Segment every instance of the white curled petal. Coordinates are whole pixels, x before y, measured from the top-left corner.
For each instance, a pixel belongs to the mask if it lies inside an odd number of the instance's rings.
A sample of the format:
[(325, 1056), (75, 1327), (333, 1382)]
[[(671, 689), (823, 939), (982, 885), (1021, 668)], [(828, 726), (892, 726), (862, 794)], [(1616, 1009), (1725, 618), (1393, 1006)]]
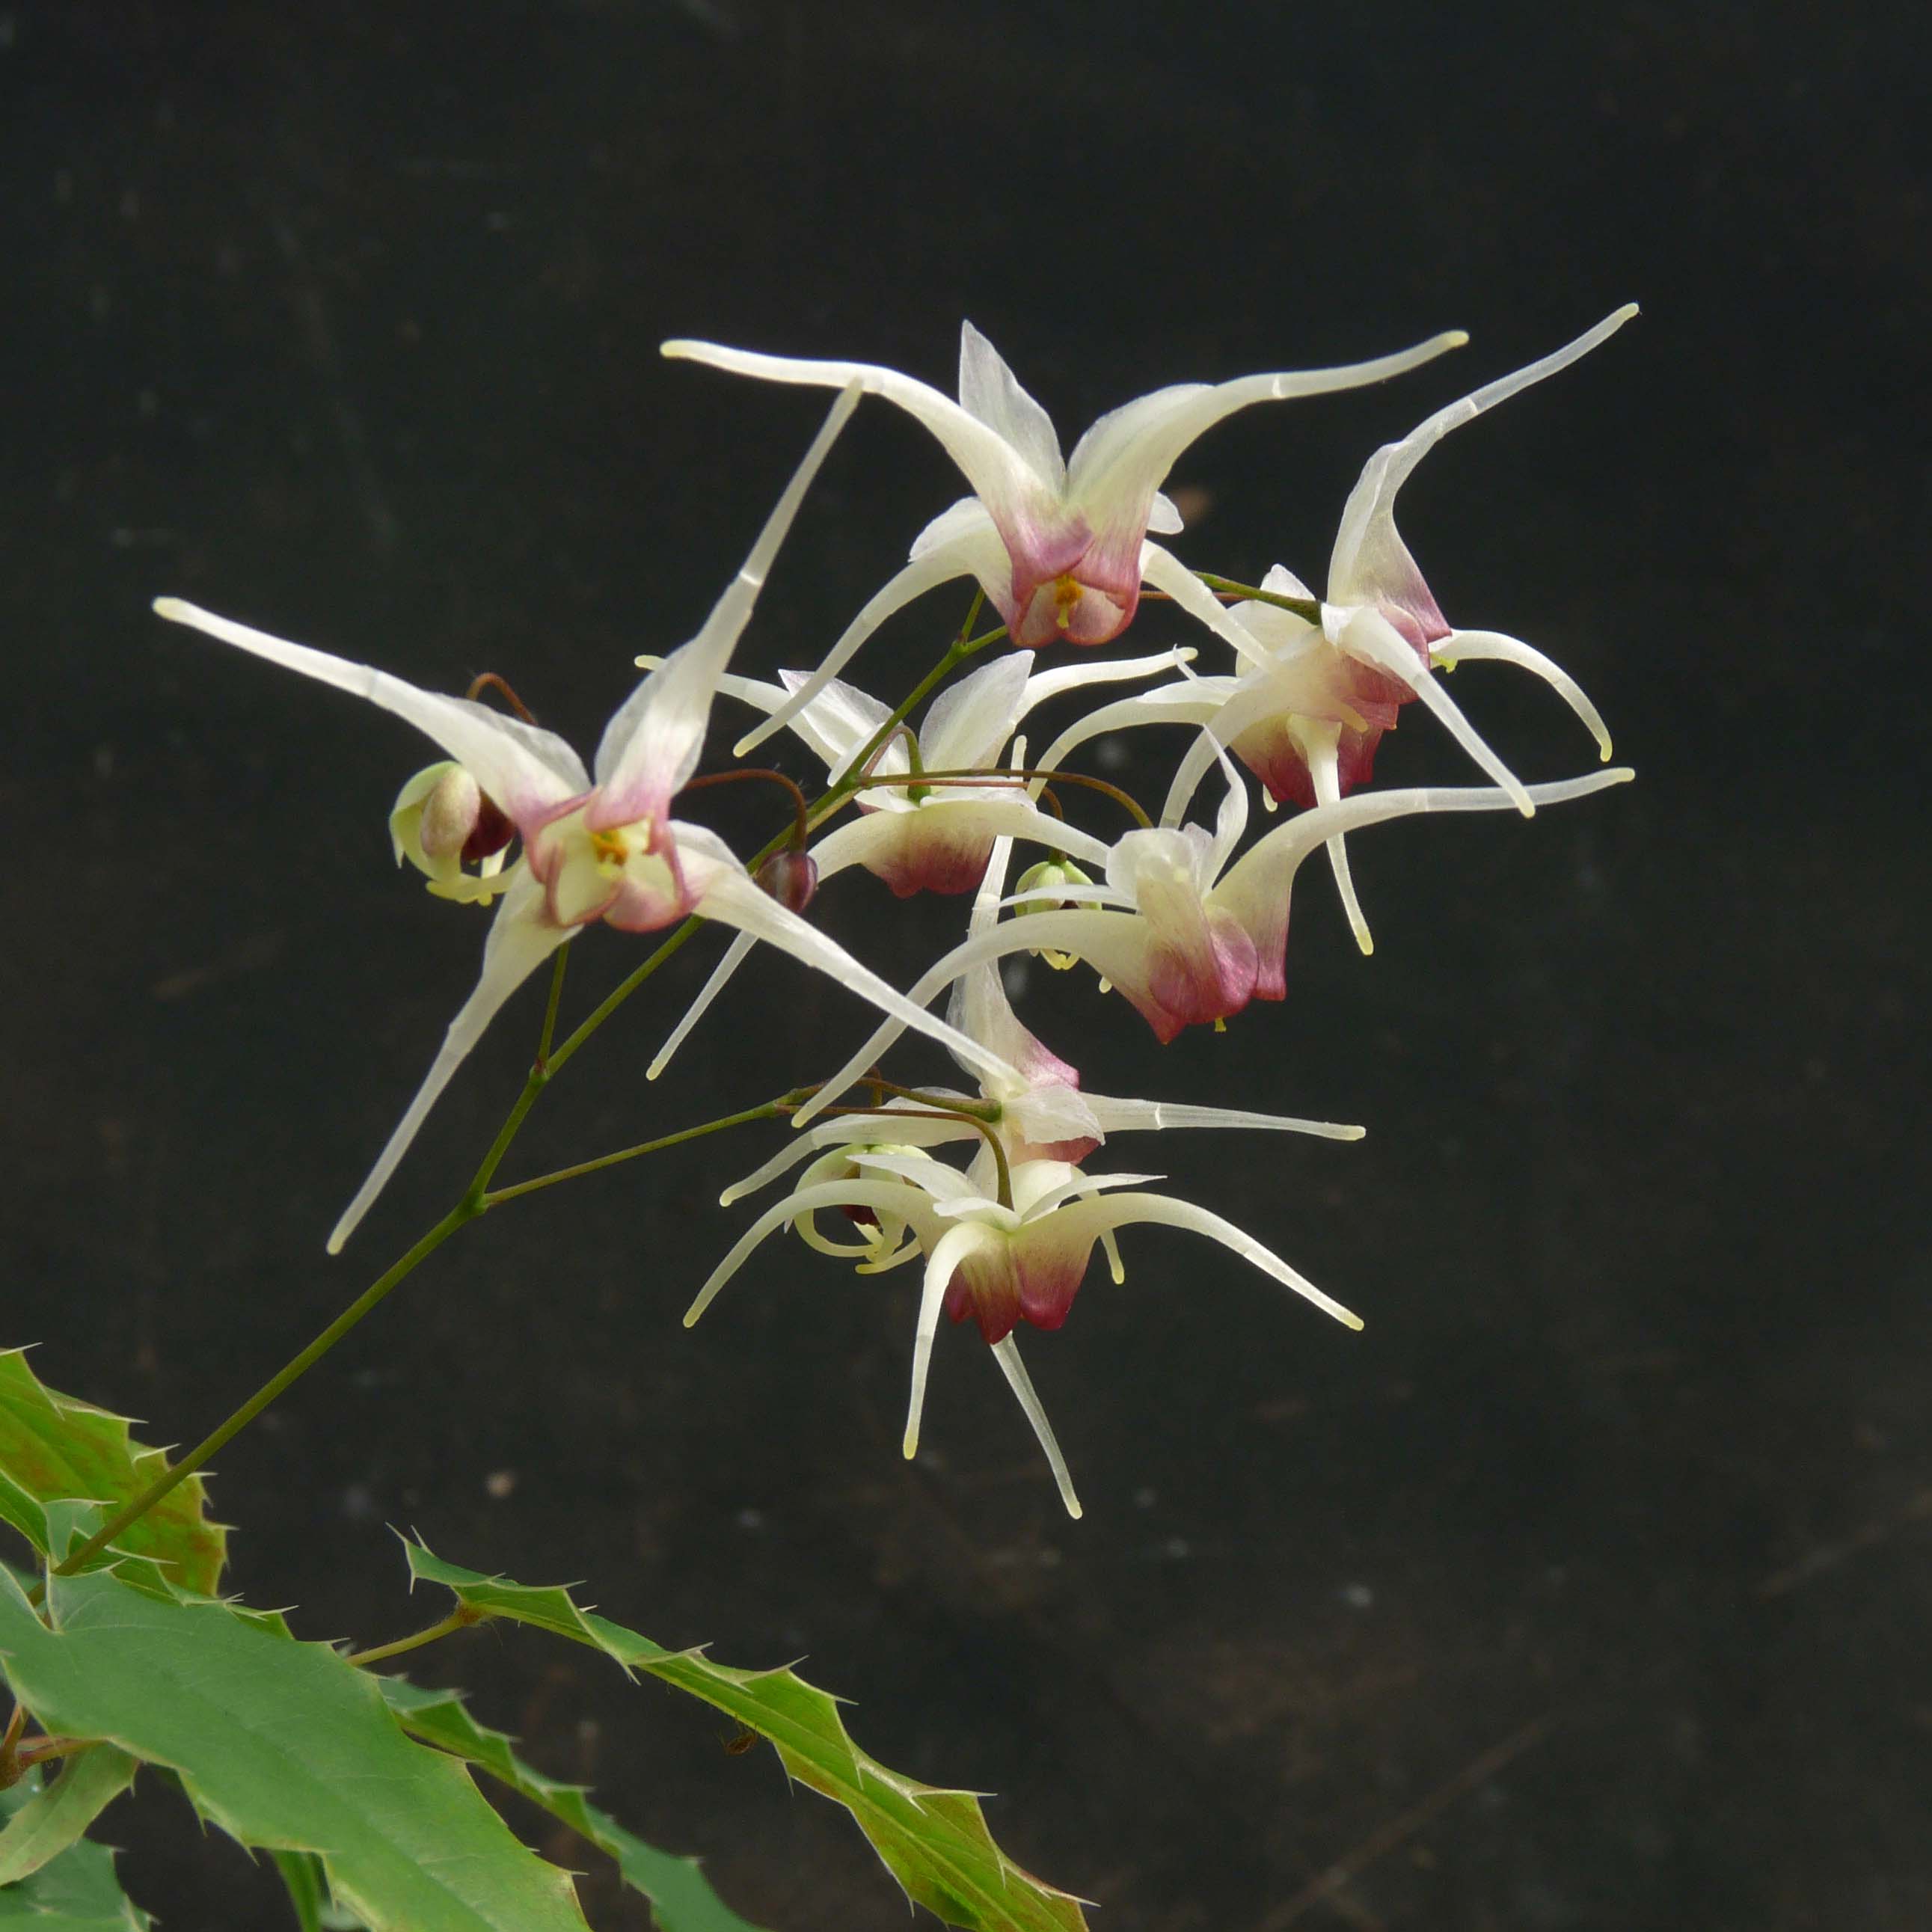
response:
[(1036, 493), (1041, 488), (1030, 464), (1002, 435), (930, 385), (880, 365), (768, 356), (703, 342), (680, 340), (663, 343), (660, 352), (669, 358), (693, 360), (724, 370), (768, 380), (841, 388), (856, 380), (867, 393), (880, 395), (912, 415), (944, 447), (981, 498), (992, 506)]
[(744, 565), (716, 602), (700, 632), (649, 676), (609, 722), (596, 756), (596, 776), (607, 795), (608, 823), (627, 823), (658, 810), (695, 770), (716, 689), (807, 490), (858, 400), (856, 382), (846, 386), (768, 518)]
[[(1238, 682), (1232, 677), (1190, 680), (1100, 706), (1063, 731), (1042, 755), (1039, 770), (1058, 770), (1078, 746), (1114, 730), (1160, 724), (1204, 724), (1211, 719)], [(1036, 794), (1045, 780), (1034, 782)]]
[(1257, 666), (1266, 664), (1269, 654), (1264, 646), (1246, 628), (1244, 621), (1219, 602), (1214, 593), (1172, 553), (1150, 542), (1142, 548), (1141, 574), (1144, 580), (1170, 596), (1174, 602), (1229, 643), (1244, 662)]
[(1370, 460), (1345, 506), (1329, 568), (1328, 596), (1331, 601), (1353, 602), (1382, 592), (1400, 595), (1415, 567), (1394, 526), (1394, 508), (1399, 490), (1430, 448), (1448, 434), (1502, 401), (1562, 369), (1596, 347), (1638, 312), (1634, 304), (1623, 307), (1562, 349), (1468, 395), (1432, 415), (1406, 436), (1377, 451)]
[(890, 986), (822, 932), (766, 896), (746, 873), (718, 868), (702, 888), (695, 910), (704, 916), (736, 926), (822, 973), (892, 1016), (899, 1028), (910, 1026), (937, 1041), (982, 1076), (1016, 1082), (1020, 1077), (1012, 1066)]
[(734, 756), (742, 757), (780, 729), (787, 727), (819, 694), (875, 630), (898, 610), (940, 583), (972, 572), (974, 546), (956, 542), (931, 550), (906, 565), (860, 610), (818, 668), (764, 724), (740, 740), (734, 748)]
[(908, 1461), (916, 1456), (933, 1344), (947, 1288), (958, 1264), (974, 1251), (998, 1243), (1000, 1238), (970, 1222), (952, 1228), (940, 1238), (930, 1252), (925, 1271), (916, 1332), (907, 1424), (902, 1444), (902, 1453)]
[(1198, 1234), (1215, 1241), (1288, 1287), (1347, 1327), (1358, 1330), (1364, 1325), (1360, 1318), (1331, 1298), (1264, 1245), (1232, 1223), (1193, 1203), (1160, 1194), (1112, 1195), (1071, 1204), (1058, 1210), (1083, 1234), (1141, 1223), (1163, 1225)]
[(959, 402), (968, 413), (994, 431), (1025, 460), (1043, 485), (1057, 493), (1065, 487), (1066, 472), (1057, 434), (1044, 408), (1025, 390), (987, 338), (969, 322), (962, 323), (958, 386)]
[(560, 737), (466, 700), (430, 692), (383, 671), (283, 639), (218, 616), (177, 598), (164, 596), (153, 603), (157, 614), (379, 706), (424, 731), (472, 774), (484, 791), (518, 824), (587, 790), (590, 778), (575, 752)]
[(1347, 613), (1340, 625), (1336, 640), (1344, 650), (1403, 682), (1445, 727), (1480, 768), (1507, 791), (1518, 811), (1525, 817), (1533, 816), (1534, 808), (1529, 791), (1472, 725), (1432, 671), (1418, 660), (1415, 652), (1376, 609), (1363, 606)]
[(1082, 1095), (1094, 1118), (1109, 1136), (1118, 1132), (1155, 1131), (1175, 1129), (1221, 1129), (1296, 1132), (1337, 1141), (1354, 1141), (1364, 1138), (1366, 1130), (1358, 1126), (1222, 1108), (1090, 1094)]
[[(1256, 843), (1220, 880), (1214, 890), (1216, 902), (1228, 908), (1251, 934), (1268, 920), (1279, 920), (1300, 863), (1328, 838), (1397, 818), (1454, 812), (1516, 809), (1515, 798), (1499, 789), (1479, 788), (1419, 788), (1356, 794), (1333, 806), (1319, 806), (1283, 823)], [(1636, 775), (1630, 767), (1618, 767), (1578, 778), (1529, 787), (1531, 802), (1540, 806), (1569, 802), (1630, 781)]]
[(1572, 676), (1540, 651), (1516, 638), (1491, 631), (1456, 631), (1431, 646), (1432, 655), (1438, 659), (1454, 662), (1494, 661), (1513, 664), (1542, 679), (1561, 695), (1595, 739), (1601, 760), (1607, 763), (1612, 754), (1612, 742), (1607, 728), (1597, 709)]
[(794, 1191), (768, 1208), (740, 1238), (712, 1274), (682, 1318), (686, 1328), (694, 1326), (722, 1288), (766, 1238), (792, 1221), (822, 1208), (850, 1205), (868, 1207), (879, 1213), (890, 1213), (910, 1222), (914, 1216), (926, 1216), (925, 1204), (918, 1192), (894, 1180), (852, 1179), (823, 1183)]
[(1178, 508), (1168, 496), (1157, 490), (1154, 494), (1147, 527), (1150, 534), (1171, 535), (1180, 533), (1185, 527), (1184, 520)]
[[(980, 1139), (976, 1130), (956, 1118), (908, 1112), (902, 1118), (887, 1119), (884, 1115), (824, 1120), (787, 1142), (780, 1150), (754, 1171), (730, 1184), (720, 1194), (720, 1205), (728, 1207), (751, 1192), (757, 1192), (800, 1162), (842, 1148), (867, 1145), (888, 1133), (896, 1145), (939, 1145), (963, 1139)], [(886, 1103), (890, 1112), (912, 1108), (914, 1103), (894, 1097)]]
[(526, 872), (511, 886), (494, 917), (487, 939), (482, 974), (474, 990), (452, 1020), (433, 1064), (372, 1169), (332, 1232), (327, 1245), (329, 1253), (338, 1253), (393, 1174), (441, 1093), (509, 996), (571, 934), (573, 929), (550, 924), (544, 915), (544, 889)]
[(1277, 563), (1270, 567), (1258, 587), (1276, 596), (1314, 601), (1312, 591), (1285, 566)]
[(1375, 383), (1414, 368), (1467, 340), (1462, 332), (1449, 332), (1406, 350), (1357, 364), (1306, 371), (1262, 374), (1217, 383), (1174, 386), (1124, 406), (1100, 418), (1079, 441), (1069, 463), (1069, 496), (1098, 526), (1111, 506), (1158, 486), (1182, 452), (1216, 423), (1240, 410), (1262, 402), (1311, 396)]
[(1084, 1514), (1064, 1458), (1042, 1404), (1020, 1357), (1013, 1337), (1010, 1334), (992, 1347), (992, 1352), (1024, 1414), (1047, 1459), (1064, 1505), (1070, 1517), (1078, 1521)]
[[(1333, 806), (1340, 802), (1338, 752), (1339, 726), (1310, 720), (1296, 735), (1304, 748), (1318, 806)], [(1328, 854), (1345, 913), (1360, 952), (1366, 957), (1373, 954), (1373, 940), (1354, 890), (1344, 837), (1338, 833), (1327, 841)]]
[(1034, 675), (1027, 682), (1016, 724), (1037, 706), (1073, 690), (1097, 684), (1127, 681), (1180, 666), (1191, 661), (1196, 654), (1191, 647), (1180, 646), (1141, 657), (1062, 665)]

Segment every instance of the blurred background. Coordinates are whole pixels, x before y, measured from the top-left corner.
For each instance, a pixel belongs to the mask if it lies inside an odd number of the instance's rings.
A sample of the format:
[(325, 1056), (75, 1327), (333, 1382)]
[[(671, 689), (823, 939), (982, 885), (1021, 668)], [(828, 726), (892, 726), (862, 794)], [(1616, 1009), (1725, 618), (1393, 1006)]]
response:
[[(1094, 1164), (1142, 1168), (1240, 1222), (1367, 1318), (1359, 1336), (1216, 1252), (1146, 1230), (1117, 1290), (1097, 1267), (1071, 1321), (1029, 1355), (1088, 1515), (1063, 1515), (1024, 1423), (970, 1334), (944, 1337), (915, 1466), (898, 1456), (915, 1287), (772, 1244), (696, 1331), (677, 1324), (742, 1222), (716, 1190), (779, 1143), (746, 1132), (534, 1199), (452, 1247), (220, 1460), (235, 1582), (308, 1635), (380, 1642), (424, 1622), (389, 1526), (531, 1582), (579, 1577), (609, 1614), (744, 1665), (805, 1659), (887, 1762), (996, 1794), (994, 1833), (1023, 1864), (1099, 1902), (1112, 1932), (1932, 1924), (1932, 1603), (1922, 964), (1927, 176), (1904, 129), (1928, 89), (1922, 15), (1756, 1), (1314, 8), (703, 1), (0, 6), (5, 1343), (34, 1342), (47, 1382), (196, 1439), (442, 1209), (508, 1104), (541, 1007), (533, 988), (506, 1014), (347, 1256), (321, 1245), (475, 976), (481, 920), (429, 898), (388, 860), (385, 814), (430, 752), (400, 724), (152, 618), (170, 591), (442, 688), (506, 674), (545, 722), (583, 745), (628, 686), (630, 656), (688, 636), (734, 567), (825, 406), (823, 398), (662, 362), (660, 338), (883, 361), (950, 388), (962, 316), (991, 334), (1070, 440), (1100, 410), (1164, 383), (1379, 353), (1447, 326), (1472, 345), (1374, 392), (1245, 413), (1178, 467), (1189, 562), (1252, 580), (1277, 560), (1319, 584), (1340, 506), (1362, 461), (1432, 408), (1557, 346), (1621, 302), (1644, 316), (1587, 362), (1458, 434), (1403, 498), (1403, 528), (1444, 609), (1536, 642), (1600, 704), (1640, 782), (1541, 817), (1395, 826), (1351, 848), (1378, 943), (1366, 962), (1318, 867), (1303, 883), (1283, 1004), (1164, 1049), (1087, 976), (1034, 974), (1022, 1011), (1102, 1090), (1363, 1120), (1362, 1145), (1170, 1135)], [(477, 1632), (413, 1660), (778, 1932), (871, 1932), (905, 1907), (849, 1822), (728, 1725), (533, 1635)], [(781, 964), (748, 975), (658, 1086), (641, 1072), (717, 942), (698, 944), (546, 1100), (508, 1178), (749, 1103), (842, 1057), (866, 1023), (830, 983)], [(957, 493), (950, 466), (908, 419), (868, 404), (800, 518), (740, 657), (740, 669), (809, 663)], [(159, 1790), (122, 1802), (124, 1876), (167, 1927), (287, 1923), (280, 1886)], [(1455, 692), (1526, 776), (1556, 777), (1594, 755), (1558, 700), (1526, 677), (1473, 667)], [(902, 984), (952, 940), (962, 904), (829, 890), (817, 916)], [(964, 612), (941, 592), (882, 634), (854, 674), (890, 698), (909, 687)], [(1471, 773), (1426, 720), (1406, 721), (1380, 760), (1384, 783)], [(575, 950), (580, 1014), (637, 956), (598, 931)], [(1156, 798), (1179, 741), (1124, 740), (1114, 777)], [(594, 1918), (644, 1925), (596, 1856), (583, 1889)], [(748, 844), (767, 802), (710, 794), (701, 814)], [(1130, 644), (1198, 641), (1150, 606)]]

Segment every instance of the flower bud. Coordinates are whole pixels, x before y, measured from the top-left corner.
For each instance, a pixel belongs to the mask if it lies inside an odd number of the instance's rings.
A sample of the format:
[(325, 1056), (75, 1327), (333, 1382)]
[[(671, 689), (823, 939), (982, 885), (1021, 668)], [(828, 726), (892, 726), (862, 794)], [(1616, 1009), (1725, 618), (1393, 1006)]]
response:
[(771, 856), (760, 868), (755, 876), (757, 884), (778, 903), (794, 914), (802, 913), (816, 892), (818, 876), (817, 862), (807, 851), (790, 847)]
[[(1024, 872), (1016, 884), (1019, 892), (1038, 892), (1042, 896), (1021, 900), (1015, 908), (1016, 917), (1070, 909), (1078, 902), (1060, 897), (1058, 889), (1070, 886), (1086, 886), (1093, 883), (1091, 878), (1070, 861), (1061, 857), (1040, 862)], [(1066, 970), (1076, 964), (1076, 955), (1049, 949), (1041, 949), (1037, 954), (1054, 970)]]
[(515, 835), (514, 826), (498, 806), (483, 792), (474, 776), (459, 764), (445, 760), (418, 772), (404, 786), (388, 820), (393, 849), (398, 864), (406, 859), (428, 878), (434, 888), (460, 879), (464, 865), (479, 865), (485, 873), (494, 873), (500, 864), (500, 855)]

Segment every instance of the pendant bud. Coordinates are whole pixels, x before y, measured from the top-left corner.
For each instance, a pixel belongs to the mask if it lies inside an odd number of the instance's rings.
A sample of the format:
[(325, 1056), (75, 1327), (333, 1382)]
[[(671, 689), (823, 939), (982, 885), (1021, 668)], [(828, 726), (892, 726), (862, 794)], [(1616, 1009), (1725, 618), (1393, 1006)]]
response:
[[(1016, 916), (1068, 910), (1082, 902), (1060, 897), (1058, 889), (1070, 886), (1084, 886), (1094, 883), (1090, 876), (1070, 860), (1060, 856), (1041, 862), (1024, 871), (1016, 884), (1019, 892), (1038, 892), (1040, 896), (1022, 900), (1015, 908)], [(1070, 969), (1076, 962), (1076, 955), (1043, 948), (1036, 954), (1051, 968), (1059, 971)]]
[(755, 881), (767, 894), (790, 912), (802, 914), (816, 892), (818, 878), (818, 864), (808, 851), (790, 847), (772, 855), (758, 868)]

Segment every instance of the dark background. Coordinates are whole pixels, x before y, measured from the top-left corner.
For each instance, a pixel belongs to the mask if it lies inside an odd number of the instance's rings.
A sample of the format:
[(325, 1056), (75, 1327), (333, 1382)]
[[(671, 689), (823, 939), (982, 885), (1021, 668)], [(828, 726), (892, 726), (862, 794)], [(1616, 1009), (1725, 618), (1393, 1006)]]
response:
[[(304, 1633), (368, 1643), (426, 1621), (386, 1524), (530, 1581), (579, 1576), (610, 1614), (745, 1664), (807, 1658), (888, 1762), (997, 1793), (994, 1832), (1023, 1863), (1103, 1903), (1112, 1932), (1474, 1928), (1912, 1928), (1932, 1924), (1932, 1600), (1922, 959), (1927, 178), (1904, 131), (1926, 79), (1912, 8), (1702, 6), (836, 8), (780, 0), (580, 0), (550, 5), (0, 7), (0, 164), (4, 164), (0, 620), (10, 724), (4, 999), (5, 1340), (56, 1385), (148, 1418), (158, 1441), (192, 1440), (440, 1211), (514, 1092), (538, 1006), (526, 992), (454, 1090), (347, 1258), (320, 1246), (474, 975), (482, 923), (391, 870), (382, 820), (426, 748), (404, 728), (147, 614), (172, 590), (442, 687), (488, 666), (584, 744), (627, 686), (628, 655), (688, 636), (734, 567), (824, 400), (662, 364), (660, 338), (695, 333), (751, 346), (873, 358), (949, 384), (963, 314), (1041, 396), (1069, 440), (1100, 409), (1165, 382), (1381, 353), (1444, 326), (1474, 341), (1389, 389), (1252, 411), (1185, 457), (1173, 484), (1202, 494), (1182, 554), (1251, 580), (1279, 558), (1319, 581), (1334, 519), (1359, 466), (1430, 408), (1641, 300), (1644, 316), (1586, 363), (1457, 435), (1404, 497), (1404, 524), (1451, 617), (1542, 644), (1580, 677), (1640, 771), (1636, 785), (1532, 824), (1498, 818), (1370, 832), (1353, 844), (1378, 940), (1371, 962), (1311, 871), (1290, 950), (1291, 999), (1165, 1049), (1076, 976), (1035, 976), (1025, 1013), (1090, 1084), (1365, 1120), (1364, 1145), (1168, 1136), (1094, 1164), (1154, 1168), (1250, 1227), (1360, 1310), (1367, 1330), (1331, 1328), (1214, 1250), (1144, 1230), (1117, 1292), (1097, 1270), (1068, 1328), (1029, 1352), (1089, 1505), (1076, 1526), (976, 1343), (943, 1337), (922, 1460), (898, 1456), (914, 1288), (771, 1246), (698, 1331), (676, 1316), (741, 1220), (710, 1204), (775, 1134), (669, 1156), (506, 1211), (436, 1261), (220, 1462), (237, 1587)], [(902, 1924), (904, 1906), (848, 1823), (720, 1720), (532, 1636), (478, 1633), (417, 1659), (549, 1769), (590, 1778), (633, 1826), (700, 1852), (728, 1898), (781, 1932)], [(776, 967), (741, 988), (659, 1088), (640, 1072), (698, 961), (638, 1006), (548, 1100), (508, 1171), (538, 1170), (752, 1101), (842, 1054), (858, 1011), (821, 982)], [(809, 662), (958, 486), (915, 426), (868, 404), (811, 500), (740, 656), (741, 668)], [(150, 1792), (109, 1821), (128, 1881), (173, 1928), (286, 1923), (273, 1876)], [(1456, 694), (1521, 769), (1538, 777), (1583, 769), (1590, 752), (1556, 700), (1518, 674), (1478, 668)], [(931, 902), (874, 930), (884, 890), (862, 874), (820, 913), (881, 969), (906, 979), (950, 939), (957, 908)], [(868, 649), (860, 681), (904, 690), (959, 620), (963, 598), (941, 592)], [(1469, 775), (1426, 720), (1387, 745), (1384, 781)], [(614, 982), (635, 945), (604, 932), (577, 949), (576, 1004)], [(593, 1917), (645, 1922), (599, 1862), (585, 1882)], [(1174, 746), (1134, 742), (1129, 781), (1156, 796)], [(705, 809), (749, 842), (769, 819)]]

